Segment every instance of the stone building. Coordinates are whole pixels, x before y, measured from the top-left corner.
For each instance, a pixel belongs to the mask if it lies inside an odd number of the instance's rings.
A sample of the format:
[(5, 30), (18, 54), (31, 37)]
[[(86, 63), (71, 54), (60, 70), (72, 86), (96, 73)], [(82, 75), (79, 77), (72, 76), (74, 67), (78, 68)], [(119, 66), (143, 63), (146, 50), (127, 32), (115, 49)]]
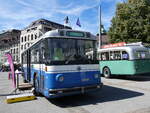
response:
[(5, 58), (5, 53), (9, 52), (10, 54), (11, 52), (14, 62), (19, 62), (20, 57), (18, 56), (20, 56), (19, 52), (20, 54), (19, 50), (20, 36), (21, 31), (19, 30), (14, 29), (10, 30), (4, 31), (0, 33), (0, 64), (6, 63), (7, 61), (6, 56)]
[(62, 29), (66, 28), (67, 29), (71, 29), (71, 27), (68, 27), (51, 21), (44, 19), (40, 19), (33, 22), (27, 27), (24, 29), (20, 31), (21, 30), (11, 29), (13, 30), (4, 31), (0, 33), (0, 65), (7, 62), (7, 60), (5, 56), (5, 53), (10, 52), (12, 54), (14, 62), (20, 63), (21, 62), (21, 58), (20, 57), (22, 52), (26, 49), (31, 46), (33, 42), (34, 42), (43, 34), (48, 31), (56, 29)]
[(34, 42), (39, 38), (40, 38), (41, 35), (48, 31), (56, 29), (64, 29), (62, 28), (72, 29), (69, 27), (63, 27), (65, 26), (60, 24), (44, 19), (40, 19), (38, 20), (33, 22), (27, 27), (21, 31), (20, 46), (20, 54), (26, 49), (31, 46), (33, 42)]
[[(102, 34), (101, 37), (101, 46), (106, 45), (110, 43), (109, 36), (106, 34)], [(99, 45), (99, 34), (97, 34), (97, 45)]]

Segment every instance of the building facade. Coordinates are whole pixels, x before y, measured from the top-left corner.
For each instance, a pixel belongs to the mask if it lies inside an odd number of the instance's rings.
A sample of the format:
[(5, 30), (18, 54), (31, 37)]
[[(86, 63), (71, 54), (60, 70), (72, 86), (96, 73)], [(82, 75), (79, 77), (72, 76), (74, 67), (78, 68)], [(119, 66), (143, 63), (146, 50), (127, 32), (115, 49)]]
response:
[(100, 38), (101, 38), (100, 41), (99, 40), (99, 34), (97, 34), (97, 48), (99, 46), (99, 41), (101, 43), (101, 46), (106, 45), (110, 43), (109, 36), (106, 34), (102, 34)]
[(21, 31), (19, 30), (14, 29), (6, 31), (0, 33), (0, 64), (3, 64), (7, 62), (7, 60), (5, 56), (5, 52), (6, 53), (8, 52), (12, 54), (13, 60), (15, 62), (19, 62), (20, 58), (19, 55), (20, 57), (19, 51), (20, 35)]
[(14, 62), (21, 63), (21, 57), (20, 57), (22, 52), (32, 45), (36, 40), (40, 38), (40, 36), (44, 34), (45, 32), (57, 29), (71, 29), (71, 27), (68, 27), (51, 21), (44, 19), (40, 19), (31, 23), (29, 26), (22, 30), (18, 30), (14, 29), (6, 31), (1, 32), (0, 35), (0, 65), (6, 63), (7, 61), (7, 59), (4, 54), (8, 52), (12, 54), (13, 60)]
[[(38, 20), (33, 22), (27, 27), (21, 31), (20, 42), (20, 55), (21, 57), (21, 53), (33, 44), (36, 40), (40, 38), (40, 36), (48, 31), (54, 30), (57, 29), (65, 29), (63, 28), (72, 29), (69, 27), (65, 27), (67, 26), (63, 27), (65, 26), (60, 24), (44, 19), (40, 19)], [(20, 60), (21, 62), (21, 59)]]

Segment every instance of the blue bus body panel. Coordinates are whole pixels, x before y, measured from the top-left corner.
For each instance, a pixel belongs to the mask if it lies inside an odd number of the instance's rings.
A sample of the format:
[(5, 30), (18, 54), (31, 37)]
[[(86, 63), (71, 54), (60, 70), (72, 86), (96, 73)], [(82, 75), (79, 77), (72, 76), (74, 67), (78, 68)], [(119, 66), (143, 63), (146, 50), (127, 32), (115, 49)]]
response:
[[(43, 77), (44, 75), (44, 80), (43, 84), (44, 88), (39, 90), (40, 94), (41, 93), (48, 98), (52, 98), (64, 96), (69, 95), (82, 93), (80, 91), (72, 92), (70, 92), (66, 94), (61, 93), (63, 94), (51, 95), (49, 92), (49, 90), (54, 89), (72, 88), (77, 87), (81, 87), (93, 85), (99, 85), (101, 83), (100, 72), (101, 71), (92, 71), (80, 72), (76, 72), (60, 73), (49, 73), (44, 71), (36, 70), (32, 68), (31, 71), (31, 81), (29, 82), (33, 82), (34, 73), (37, 73), (38, 75), (38, 81), (40, 81), (40, 74), (42, 73)], [(59, 81), (57, 78), (60, 76), (63, 76), (64, 78), (64, 80), (63, 81)], [(27, 77), (27, 71), (26, 73), (27, 68), (24, 68), (25, 76), (26, 79)], [(93, 90), (88, 90), (90, 91), (97, 90), (95, 89), (91, 89)], [(87, 92), (89, 91), (84, 91)]]
[[(49, 98), (53, 98), (58, 97), (69, 95), (78, 94), (82, 92), (80, 91), (70, 92), (66, 94), (62, 93), (63, 94), (51, 95), (49, 94), (49, 90), (52, 89), (58, 89), (78, 87), (82, 87), (92, 85), (99, 85), (101, 82), (100, 76), (98, 77), (100, 78), (94, 78), (95, 73), (96, 74), (100, 75), (100, 73), (99, 71), (95, 71), (91, 72), (90, 71), (88, 72), (82, 72), (68, 73), (64, 73), (50, 74), (47, 73), (45, 76), (45, 89), (46, 89), (48, 90), (44, 90), (44, 95)], [(64, 77), (64, 81), (62, 82), (57, 81), (56, 79), (57, 75), (59, 75), (62, 74)], [(90, 90), (84, 92), (94, 91), (92, 90), (98, 90), (96, 89), (92, 89)], [(81, 74), (84, 73), (84, 75)]]
[[(46, 83), (45, 86), (49, 89), (54, 89), (63, 88), (67, 88), (76, 87), (88, 85), (96, 84), (100, 83), (100, 79), (97, 78), (96, 80), (94, 77), (95, 74), (99, 74), (99, 71), (95, 72), (97, 71), (93, 72), (81, 72), (68, 73), (64, 73), (50, 74), (46, 74), (46, 81), (45, 79)], [(64, 77), (64, 81), (60, 82), (56, 80), (56, 76), (60, 74), (62, 74)], [(86, 74), (84, 75), (82, 75), (82, 73)]]

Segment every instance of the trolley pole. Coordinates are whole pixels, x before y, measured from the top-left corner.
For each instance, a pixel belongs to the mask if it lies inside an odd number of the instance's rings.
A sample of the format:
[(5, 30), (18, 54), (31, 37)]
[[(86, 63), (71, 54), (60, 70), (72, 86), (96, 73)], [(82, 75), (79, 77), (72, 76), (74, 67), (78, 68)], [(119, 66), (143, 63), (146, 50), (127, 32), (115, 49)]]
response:
[(101, 34), (101, 0), (100, 0), (99, 11), (99, 49), (101, 49), (101, 44), (102, 46), (101, 42), (102, 44), (101, 37), (102, 39)]

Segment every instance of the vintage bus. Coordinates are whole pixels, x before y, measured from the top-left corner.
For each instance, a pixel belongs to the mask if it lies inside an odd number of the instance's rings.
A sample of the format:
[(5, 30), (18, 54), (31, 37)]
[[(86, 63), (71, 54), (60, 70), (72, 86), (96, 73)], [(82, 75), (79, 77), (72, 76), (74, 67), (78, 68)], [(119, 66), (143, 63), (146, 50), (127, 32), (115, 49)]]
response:
[(143, 74), (150, 73), (150, 54), (148, 48), (145, 47), (141, 45), (131, 44), (125, 44), (124, 46), (116, 47), (111, 47), (100, 49), (98, 51), (99, 60), (100, 70), (102, 72), (103, 76), (107, 78), (111, 77), (111, 75), (138, 75)]
[[(22, 53), (22, 64), (24, 72), (24, 80), (28, 82), (32, 83), (35, 89), (35, 94), (42, 94), (46, 97), (48, 98), (52, 98), (81, 93), (92, 91), (100, 89), (102, 85), (101, 80), (99, 68), (98, 61), (96, 58), (97, 51), (96, 50), (96, 37), (89, 32), (78, 31), (74, 30), (66, 29), (56, 29), (58, 30), (53, 30), (46, 33), (37, 41), (30, 47)], [(85, 54), (89, 51), (95, 51), (93, 52), (93, 56), (94, 57), (90, 58)]]

